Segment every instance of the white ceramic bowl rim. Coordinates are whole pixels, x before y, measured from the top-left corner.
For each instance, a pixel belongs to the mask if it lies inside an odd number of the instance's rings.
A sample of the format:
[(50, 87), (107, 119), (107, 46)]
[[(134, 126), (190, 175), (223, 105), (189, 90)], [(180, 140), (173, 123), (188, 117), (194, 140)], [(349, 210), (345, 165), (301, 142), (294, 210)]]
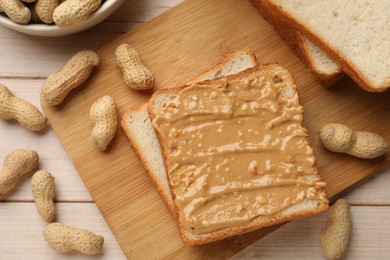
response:
[(53, 24), (52, 25), (42, 24), (32, 24), (22, 25), (15, 23), (8, 18), (4, 14), (0, 15), (0, 24), (4, 26), (19, 32), (32, 35), (39, 36), (62, 36), (71, 34), (79, 32), (90, 28), (98, 24), (104, 20), (114, 12), (126, 0), (105, 0), (102, 4), (88, 19), (76, 25), (67, 27), (59, 27)]

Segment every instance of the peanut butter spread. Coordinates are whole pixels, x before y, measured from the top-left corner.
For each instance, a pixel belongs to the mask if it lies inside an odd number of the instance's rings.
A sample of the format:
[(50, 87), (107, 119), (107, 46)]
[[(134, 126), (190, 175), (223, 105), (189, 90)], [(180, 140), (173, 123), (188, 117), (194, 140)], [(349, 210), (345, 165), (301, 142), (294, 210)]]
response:
[(174, 201), (179, 213), (180, 222), (199, 234), (218, 230), (227, 227), (240, 226), (258, 217), (275, 215), (285, 209), (306, 199), (326, 200), (324, 189), (325, 183), (321, 182), (314, 167), (315, 161), (312, 149), (307, 142), (307, 132), (302, 126), (302, 108), (299, 104), (298, 97), (290, 82), (285, 82), (282, 75), (278, 76), (271, 71), (259, 74), (254, 73), (244, 79), (220, 80), (211, 85), (193, 85), (180, 91), (175, 98), (164, 107), (155, 118), (153, 122), (155, 130), (159, 133), (167, 160), (167, 172), (174, 195)]

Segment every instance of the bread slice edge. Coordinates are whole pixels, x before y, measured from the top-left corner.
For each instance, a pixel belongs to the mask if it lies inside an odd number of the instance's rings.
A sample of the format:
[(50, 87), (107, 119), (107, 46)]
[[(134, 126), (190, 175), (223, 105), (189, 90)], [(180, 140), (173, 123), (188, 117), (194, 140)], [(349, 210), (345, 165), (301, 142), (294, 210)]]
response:
[(285, 41), (292, 51), (302, 59), (308, 67), (311, 72), (320, 80), (323, 85), (328, 86), (333, 84), (344, 75), (342, 68), (338, 62), (330, 57), (328, 54), (301, 32), (295, 29), (286, 21), (265, 4), (261, 4), (262, 1), (250, 0), (253, 5), (266, 20), (270, 23), (281, 38)]

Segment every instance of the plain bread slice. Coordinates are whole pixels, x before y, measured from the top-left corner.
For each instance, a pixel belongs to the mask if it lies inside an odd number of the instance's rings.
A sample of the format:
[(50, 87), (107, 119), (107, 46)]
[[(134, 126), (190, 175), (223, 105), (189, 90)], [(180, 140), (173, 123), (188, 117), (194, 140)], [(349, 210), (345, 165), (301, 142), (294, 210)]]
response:
[(370, 1), (363, 1), (349, 0), (345, 1), (331, 0), (327, 1), (319, 0), (251, 0), (259, 5), (265, 6), (275, 12), (284, 20), (297, 30), (303, 33), (324, 50), (334, 59), (340, 63), (345, 73), (364, 89), (368, 91), (382, 92), (390, 87), (390, 21), (389, 17), (390, 1), (386, 0)]

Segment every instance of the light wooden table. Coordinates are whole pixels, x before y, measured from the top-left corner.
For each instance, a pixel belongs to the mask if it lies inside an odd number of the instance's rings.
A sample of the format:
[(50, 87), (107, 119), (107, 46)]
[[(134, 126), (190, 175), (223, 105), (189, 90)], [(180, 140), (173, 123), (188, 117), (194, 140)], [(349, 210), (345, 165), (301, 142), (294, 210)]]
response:
[[(35, 149), (40, 155), (40, 168), (49, 170), (55, 177), (58, 191), (56, 201), (59, 222), (89, 229), (105, 236), (105, 243), (103, 253), (93, 257), (76, 254), (60, 254), (49, 247), (43, 239), (42, 232), (45, 224), (36, 211), (30, 187), (30, 177), (24, 178), (16, 191), (0, 201), (0, 259), (126, 259), (110, 230), (93, 201), (52, 129), (49, 127), (44, 133), (38, 134), (29, 132), (16, 123), (0, 121), (0, 161), (13, 150), (21, 148)], [(149, 19), (163, 12), (182, 0), (128, 0), (121, 8), (106, 21), (91, 30), (73, 36), (54, 38), (43, 38), (28, 36), (0, 27), (0, 82), (8, 87), (17, 96), (27, 100), (39, 107), (39, 93), (43, 82), (49, 74), (61, 68), (67, 59), (78, 50), (85, 49), (95, 50)], [(390, 188), (390, 170), (388, 169), (374, 175), (341, 195), (350, 202), (354, 226), (352, 239), (345, 259), (390, 259)], [(326, 221), (326, 214), (320, 215), (291, 222), (246, 249), (234, 257), (234, 259), (323, 259), (319, 238), (319, 233)]]

